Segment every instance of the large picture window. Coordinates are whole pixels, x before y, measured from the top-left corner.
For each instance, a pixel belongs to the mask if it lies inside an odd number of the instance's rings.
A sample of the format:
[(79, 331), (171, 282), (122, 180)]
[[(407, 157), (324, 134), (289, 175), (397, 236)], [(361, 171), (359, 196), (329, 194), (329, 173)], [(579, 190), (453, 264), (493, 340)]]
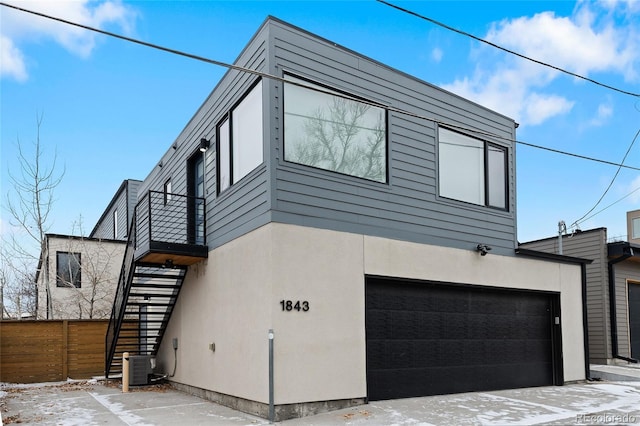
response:
[(439, 128), (439, 168), (439, 192), (441, 196), (470, 203), (502, 209), (507, 209), (507, 148), (478, 139), (444, 128)]
[[(284, 87), (284, 138), (285, 142), (284, 157), (286, 161), (297, 163), (380, 182), (387, 182), (386, 110), (382, 108), (346, 98), (337, 93), (323, 93), (328, 91), (316, 85), (322, 92), (285, 82)], [(287, 76), (287, 80), (311, 86), (315, 85), (293, 77)]]
[(56, 252), (56, 283), (57, 287), (70, 287), (81, 288), (81, 253), (65, 252)]
[(219, 193), (237, 182), (258, 166), (263, 163), (263, 117), (262, 94), (262, 83), (260, 80), (242, 100), (218, 126), (218, 145), (217, 149), (218, 157), (218, 187)]

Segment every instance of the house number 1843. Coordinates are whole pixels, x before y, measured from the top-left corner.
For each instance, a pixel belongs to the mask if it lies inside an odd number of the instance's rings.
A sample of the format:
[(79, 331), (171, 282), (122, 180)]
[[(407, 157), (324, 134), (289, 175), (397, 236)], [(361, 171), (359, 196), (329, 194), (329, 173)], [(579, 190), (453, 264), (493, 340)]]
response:
[(310, 307), (308, 301), (299, 301), (285, 300), (281, 300), (280, 303), (282, 310), (287, 312), (294, 311), (301, 311), (305, 312), (309, 311)]

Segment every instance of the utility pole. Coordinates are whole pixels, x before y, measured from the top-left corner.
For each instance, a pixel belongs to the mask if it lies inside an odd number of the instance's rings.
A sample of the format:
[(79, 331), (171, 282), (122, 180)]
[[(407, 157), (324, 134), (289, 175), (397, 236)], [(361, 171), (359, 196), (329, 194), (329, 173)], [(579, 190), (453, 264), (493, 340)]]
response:
[(566, 226), (565, 222), (561, 220), (561, 221), (558, 222), (558, 239), (559, 237), (558, 244), (558, 249), (559, 253), (558, 254), (562, 255), (563, 253), (563, 234), (565, 234), (567, 230), (566, 231)]

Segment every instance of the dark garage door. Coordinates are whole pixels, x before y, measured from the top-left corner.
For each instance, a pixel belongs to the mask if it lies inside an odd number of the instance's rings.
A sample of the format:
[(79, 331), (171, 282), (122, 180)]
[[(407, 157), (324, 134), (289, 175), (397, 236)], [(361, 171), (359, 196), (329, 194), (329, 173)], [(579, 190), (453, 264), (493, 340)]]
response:
[(554, 294), (505, 290), (474, 286), (450, 285), (439, 283), (416, 283), (390, 279), (368, 278), (366, 288), (367, 384), (368, 400), (377, 400), (465, 392), (561, 384), (559, 326), (552, 326), (559, 296)]

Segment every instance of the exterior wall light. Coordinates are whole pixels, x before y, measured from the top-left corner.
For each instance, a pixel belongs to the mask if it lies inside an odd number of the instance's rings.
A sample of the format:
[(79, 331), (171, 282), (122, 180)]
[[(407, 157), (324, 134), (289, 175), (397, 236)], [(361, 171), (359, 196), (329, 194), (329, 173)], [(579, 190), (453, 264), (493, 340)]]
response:
[(476, 249), (480, 254), (482, 256), (486, 256), (487, 253), (493, 248), (485, 244), (478, 244), (476, 248)]
[(210, 141), (205, 138), (201, 138), (200, 142), (199, 149), (203, 153), (207, 151), (210, 145)]

